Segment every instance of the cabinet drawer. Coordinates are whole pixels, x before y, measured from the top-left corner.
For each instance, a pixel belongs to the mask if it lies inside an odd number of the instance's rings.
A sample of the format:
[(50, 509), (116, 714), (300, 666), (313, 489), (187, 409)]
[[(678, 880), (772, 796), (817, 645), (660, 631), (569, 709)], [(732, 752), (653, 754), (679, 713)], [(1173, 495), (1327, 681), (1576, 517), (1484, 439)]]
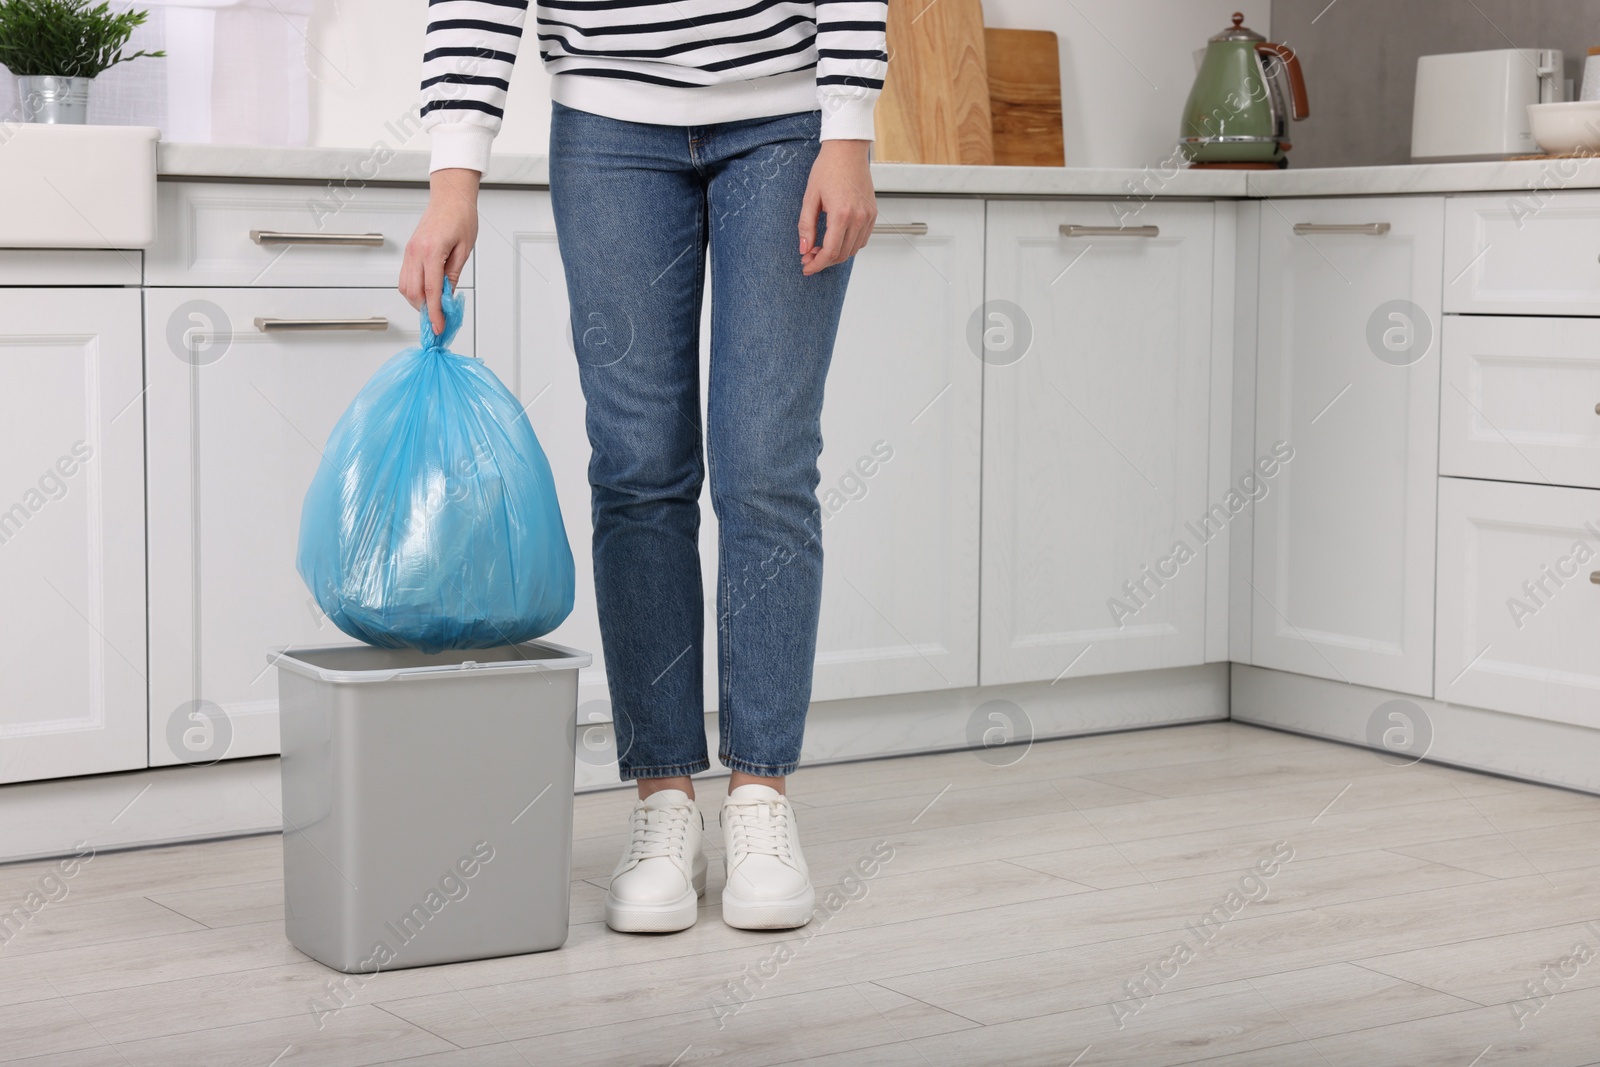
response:
[(1435, 697), (1449, 702), (1592, 727), (1600, 726), (1600, 658), (1595, 655), (1595, 635), (1600, 632), (1600, 491), (1442, 478), (1439, 496), (1438, 611)]
[(1447, 316), (1443, 332), (1440, 472), (1449, 475), (1600, 488), (1600, 319), (1463, 317)]
[(1584, 315), (1600, 315), (1600, 192), (1563, 192), (1545, 196), (1506, 194), (1451, 198), (1447, 203), (1444, 307), (1447, 312)]
[[(146, 282), (151, 286), (396, 287), (405, 247), (428, 200), (426, 189), (367, 186), (355, 188), (167, 181), (158, 186), (159, 231), (156, 244), (146, 252)], [(463, 287), (471, 286), (473, 263), (469, 260), (460, 279)]]

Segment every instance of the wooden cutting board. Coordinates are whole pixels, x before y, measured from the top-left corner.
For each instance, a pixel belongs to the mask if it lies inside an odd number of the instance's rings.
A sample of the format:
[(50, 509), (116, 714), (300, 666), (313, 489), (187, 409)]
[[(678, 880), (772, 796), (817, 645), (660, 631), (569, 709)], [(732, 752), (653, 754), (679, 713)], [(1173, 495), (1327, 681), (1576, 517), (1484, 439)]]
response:
[(1059, 51), (1056, 33), (1046, 31), (987, 28), (984, 34), (991, 108), (994, 163), (1004, 165), (1061, 166), (1065, 165)]
[(888, 77), (875, 111), (876, 139), (873, 159), (885, 162), (900, 162), (985, 165), (994, 163), (990, 110), (990, 101), (981, 0), (888, 0)]

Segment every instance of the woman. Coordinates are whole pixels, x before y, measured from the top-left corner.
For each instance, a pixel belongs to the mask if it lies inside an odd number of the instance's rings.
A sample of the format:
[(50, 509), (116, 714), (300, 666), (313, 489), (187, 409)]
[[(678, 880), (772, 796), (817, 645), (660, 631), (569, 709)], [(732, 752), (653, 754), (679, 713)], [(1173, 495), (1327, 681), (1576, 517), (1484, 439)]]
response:
[[(710, 767), (703, 730), (701, 565), (697, 549), (702, 464), (698, 364), (700, 310), (708, 257), (712, 298), (707, 447), (712, 503), (719, 520), (718, 576), (719, 759), (732, 773), (721, 817), (726, 862), (723, 919), (741, 929), (787, 929), (808, 923), (815, 900), (784, 783), (798, 763), (813, 666), (822, 568), (817, 466), (823, 388), (853, 255), (868, 241), (876, 211), (868, 164), (874, 105), (886, 69), (885, 0), (543, 0), (536, 5), (538, 41), (551, 81), (550, 187), (587, 410), (596, 593), (623, 780), (638, 780), (630, 840), (607, 890), (606, 923), (617, 931), (677, 931), (695, 923), (706, 867), (691, 775)], [(440, 328), (442, 278), (456, 279), (477, 237), (476, 202), (527, 14), (527, 0), (430, 0), (422, 90), (432, 149), (430, 202), (406, 251), (399, 290)]]

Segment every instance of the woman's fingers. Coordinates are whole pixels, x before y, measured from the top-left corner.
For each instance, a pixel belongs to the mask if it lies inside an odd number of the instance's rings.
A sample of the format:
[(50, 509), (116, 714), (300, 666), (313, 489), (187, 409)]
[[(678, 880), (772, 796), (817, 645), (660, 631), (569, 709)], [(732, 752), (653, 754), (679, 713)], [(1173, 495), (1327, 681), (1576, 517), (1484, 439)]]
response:
[(824, 241), (819, 251), (812, 257), (802, 257), (804, 274), (813, 274), (852, 257), (868, 243), (876, 216), (875, 206), (863, 203), (858, 197), (848, 196), (844, 198), (846, 206), (828, 209), (828, 199), (824, 195), (822, 211), (824, 218)]
[(408, 245), (405, 252), (397, 286), (399, 291), (413, 308), (420, 308), (424, 299), (421, 264), (420, 260)]
[(459, 287), (459, 279), (471, 251), (471, 246), (465, 243), (458, 243), (450, 251), (444, 261), (444, 274), (449, 280), (453, 290)]
[(442, 309), (442, 284), (444, 276), (444, 264), (442, 259), (432, 258), (424, 265), (426, 301), (431, 325), (435, 334), (443, 335), (444, 330), (444, 317)]
[(815, 251), (815, 236), (821, 202), (820, 195), (814, 181), (809, 182), (804, 196), (798, 225), (799, 235), (799, 250), (802, 258)]
[(848, 250), (848, 256), (853, 257), (861, 251), (869, 242), (875, 220), (875, 210), (872, 216), (864, 216), (857, 220), (850, 233), (850, 244)]

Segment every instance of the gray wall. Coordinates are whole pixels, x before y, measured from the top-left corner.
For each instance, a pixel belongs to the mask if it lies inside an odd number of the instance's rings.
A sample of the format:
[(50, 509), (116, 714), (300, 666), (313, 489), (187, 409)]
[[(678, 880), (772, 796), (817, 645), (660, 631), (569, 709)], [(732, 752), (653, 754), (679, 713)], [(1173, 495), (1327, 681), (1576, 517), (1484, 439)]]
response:
[(1409, 158), (1416, 61), (1420, 55), (1508, 48), (1559, 48), (1565, 53), (1567, 77), (1573, 80), (1575, 96), (1588, 47), (1600, 45), (1600, 0), (1334, 0), (1330, 8), (1328, 0), (1271, 0), (1271, 37), (1296, 49), (1305, 70), (1311, 116), (1291, 126), (1291, 167), (1345, 166), (1407, 163)]

